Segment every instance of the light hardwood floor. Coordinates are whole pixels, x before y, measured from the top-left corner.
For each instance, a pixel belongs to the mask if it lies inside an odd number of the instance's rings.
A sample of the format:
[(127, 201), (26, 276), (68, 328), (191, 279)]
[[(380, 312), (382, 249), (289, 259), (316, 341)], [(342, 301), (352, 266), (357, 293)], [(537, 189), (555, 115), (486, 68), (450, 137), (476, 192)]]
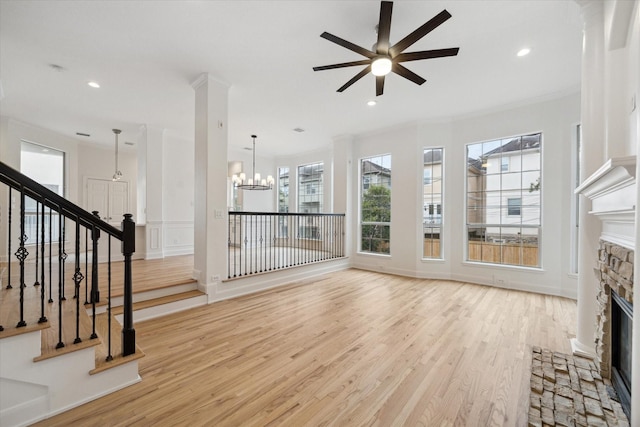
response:
[(526, 426), (532, 345), (570, 353), (569, 337), (573, 337), (577, 311), (573, 300), (449, 281), (413, 279), (356, 270), (348, 270), (136, 324), (138, 343), (147, 356), (139, 361), (142, 382), (37, 424), (43, 426), (95, 425), (104, 426), (259, 426), (276, 425), (297, 426), (346, 425), (413, 426)]

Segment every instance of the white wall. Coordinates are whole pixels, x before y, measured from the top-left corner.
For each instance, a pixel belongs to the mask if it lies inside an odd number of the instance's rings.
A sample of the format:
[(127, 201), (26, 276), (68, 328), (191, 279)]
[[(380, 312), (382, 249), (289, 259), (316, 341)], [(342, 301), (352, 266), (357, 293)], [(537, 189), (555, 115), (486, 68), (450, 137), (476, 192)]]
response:
[[(449, 122), (411, 124), (368, 135), (359, 136), (354, 139), (353, 162), (351, 166), (353, 197), (351, 203), (355, 217), (358, 213), (358, 174), (359, 160), (364, 157), (388, 153), (392, 155), (391, 256), (357, 253), (358, 243), (357, 232), (353, 237), (352, 264), (357, 267), (412, 276), (451, 279), (494, 285), (495, 279), (502, 279), (507, 287), (572, 297), (576, 296), (576, 279), (570, 276), (570, 225), (571, 155), (572, 132), (579, 120), (580, 108), (579, 95), (573, 94), (559, 98), (454, 120)], [(466, 263), (464, 222), (466, 162), (465, 144), (530, 133), (543, 132), (542, 211), (543, 230), (541, 239), (542, 269), (531, 269)], [(422, 149), (431, 146), (441, 146), (445, 148), (444, 219), (443, 232), (444, 260), (422, 260), (421, 217), (422, 202), (421, 197)]]
[[(185, 140), (165, 133), (163, 144), (162, 186), (164, 194), (163, 201), (163, 240), (165, 256), (193, 253), (194, 237), (194, 166), (193, 162), (195, 145), (193, 140)], [(158, 167), (158, 165), (147, 165), (147, 167)]]

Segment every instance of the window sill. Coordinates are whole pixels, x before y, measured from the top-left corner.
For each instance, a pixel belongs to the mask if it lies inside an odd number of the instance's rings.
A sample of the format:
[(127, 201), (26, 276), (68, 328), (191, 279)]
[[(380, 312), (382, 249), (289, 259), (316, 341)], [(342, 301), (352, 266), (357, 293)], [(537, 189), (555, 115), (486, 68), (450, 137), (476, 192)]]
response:
[(511, 265), (501, 264), (488, 263), (484, 263), (469, 261), (463, 261), (462, 264), (469, 266), (486, 268), (497, 269), (502, 269), (520, 271), (535, 273), (545, 273), (546, 271), (541, 267), (532, 267)]
[(375, 257), (389, 258), (391, 258), (391, 254), (374, 253), (368, 252), (363, 252), (359, 251), (355, 253), (358, 255)]

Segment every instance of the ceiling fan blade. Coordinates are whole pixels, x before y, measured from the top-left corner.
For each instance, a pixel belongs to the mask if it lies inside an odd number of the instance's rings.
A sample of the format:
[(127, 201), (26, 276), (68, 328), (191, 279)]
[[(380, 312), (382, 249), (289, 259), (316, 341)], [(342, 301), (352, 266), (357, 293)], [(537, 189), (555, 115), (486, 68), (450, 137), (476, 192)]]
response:
[(370, 72), (371, 66), (369, 65), (351, 79), (336, 91), (338, 92), (342, 92), (345, 90), (357, 81), (366, 75)]
[(322, 32), (321, 37), (337, 44), (350, 50), (360, 54), (368, 58), (373, 58), (377, 55), (375, 53), (360, 46), (354, 44), (341, 38), (331, 34), (327, 32)]
[(323, 66), (319, 66), (313, 67), (313, 70), (316, 71), (328, 70), (333, 69), (349, 67), (354, 66), (365, 65), (369, 65), (371, 61), (367, 59), (367, 60), (356, 61), (344, 63), (335, 64)]
[(389, 49), (389, 54), (394, 57), (402, 52), (409, 47), (450, 18), (451, 18), (451, 14), (446, 10), (444, 10), (437, 15), (401, 40)]
[(378, 27), (378, 35), (376, 47), (377, 53), (383, 55), (387, 55), (389, 48), (389, 43), (391, 20), (392, 16), (393, 2), (387, 1), (382, 1), (381, 4), (380, 15)]
[(385, 77), (384, 75), (382, 76), (376, 76), (376, 96), (378, 96), (382, 95), (384, 90)]
[(392, 71), (397, 74), (419, 85), (421, 85), (426, 82), (426, 80), (403, 66), (399, 64), (394, 62), (392, 66)]
[(456, 56), (458, 54), (459, 48), (448, 48), (446, 49), (439, 49), (406, 53), (402, 53), (396, 56), (393, 60), (395, 62), (403, 62), (419, 60), (452, 56)]

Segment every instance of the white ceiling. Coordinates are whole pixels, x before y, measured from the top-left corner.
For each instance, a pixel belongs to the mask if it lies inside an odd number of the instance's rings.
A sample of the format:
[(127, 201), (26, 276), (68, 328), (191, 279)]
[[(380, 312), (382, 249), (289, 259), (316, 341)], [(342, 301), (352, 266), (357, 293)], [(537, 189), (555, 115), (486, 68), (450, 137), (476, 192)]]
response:
[[(375, 97), (375, 78), (369, 74), (341, 94), (335, 91), (359, 71), (361, 67), (314, 72), (311, 67), (365, 59), (359, 55), (319, 37), (324, 30), (369, 49), (375, 42), (380, 3), (372, 1), (0, 1), (0, 79), (5, 96), (0, 102), (0, 113), (77, 139), (76, 132), (91, 133), (90, 144), (113, 144), (112, 127), (124, 130), (120, 140), (135, 142), (141, 125), (163, 128), (170, 134), (188, 140), (194, 137), (194, 92), (190, 84), (204, 71), (229, 84), (229, 144), (239, 147), (251, 146), (250, 134), (257, 133), (260, 155), (288, 155), (327, 146), (335, 135), (365, 133), (411, 121), (448, 118), (580, 89), (581, 23), (578, 6), (573, 0), (509, 1), (395, 1), (392, 18), (391, 45), (446, 8), (453, 17), (406, 51), (461, 47), (457, 57), (410, 62), (405, 66), (428, 80), (422, 87), (392, 73), (386, 78), (385, 91), (374, 108), (365, 104)], [(527, 57), (518, 58), (515, 53), (524, 45), (533, 49)], [(86, 86), (91, 79), (102, 84), (99, 90)], [(63, 72), (52, 70), (50, 63), (65, 67)], [(306, 129), (304, 133), (293, 132), (295, 127)]]

